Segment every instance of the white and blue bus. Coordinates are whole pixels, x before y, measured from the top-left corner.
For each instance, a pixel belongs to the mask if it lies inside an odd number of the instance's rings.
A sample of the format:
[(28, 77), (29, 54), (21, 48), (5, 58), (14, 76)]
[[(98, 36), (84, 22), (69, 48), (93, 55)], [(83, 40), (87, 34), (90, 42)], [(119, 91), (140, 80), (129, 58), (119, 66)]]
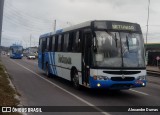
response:
[(40, 36), (39, 42), (38, 61), (38, 66), (46, 72), (47, 76), (53, 75), (61, 77), (72, 82), (75, 88), (79, 88), (80, 85), (90, 88), (97, 88), (120, 89), (126, 89), (138, 87), (146, 87), (146, 71), (144, 53), (144, 40), (142, 36), (142, 32), (139, 24), (126, 22), (116, 21), (98, 21), (90, 21), (56, 31), (55, 33), (51, 32)]
[(23, 46), (19, 45), (14, 45), (14, 43), (11, 47), (10, 45), (10, 58), (17, 59), (22, 59), (23, 55)]

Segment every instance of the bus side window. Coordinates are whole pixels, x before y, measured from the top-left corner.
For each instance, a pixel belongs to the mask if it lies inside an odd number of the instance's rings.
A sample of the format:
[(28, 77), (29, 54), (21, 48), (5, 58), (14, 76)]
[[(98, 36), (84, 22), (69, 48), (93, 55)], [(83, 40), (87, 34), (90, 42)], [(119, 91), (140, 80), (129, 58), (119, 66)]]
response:
[(55, 36), (55, 52), (58, 51), (58, 36)]
[(73, 42), (73, 52), (79, 52), (80, 50), (80, 45), (81, 40), (80, 36), (81, 38), (80, 33), (81, 35), (80, 31), (77, 31), (75, 34), (75, 36)]
[(52, 50), (54, 53), (55, 49), (55, 36), (53, 36), (52, 39)]
[(58, 47), (57, 51), (60, 52), (61, 50), (61, 45), (62, 35), (59, 35), (58, 38)]
[(64, 40), (63, 51), (66, 52), (68, 51), (69, 38), (69, 33), (65, 33), (67, 34), (64, 34)]
[(46, 52), (44, 51), (47, 49), (46, 45), (47, 47), (47, 43), (46, 39), (48, 38), (43, 38), (42, 41), (42, 52)]
[(64, 51), (63, 50), (64, 39), (64, 35), (62, 35), (61, 38), (61, 46), (60, 51)]
[(52, 39), (54, 38), (50, 37), (49, 42), (49, 49), (47, 50), (52, 51)]
[(45, 51), (49, 51), (49, 44), (50, 38), (48, 38), (50, 37), (46, 38), (47, 42), (47, 46), (45, 50)]
[(40, 38), (39, 43), (39, 51), (42, 52), (42, 38)]
[(73, 46), (73, 44), (74, 32), (70, 32), (69, 35), (69, 40), (68, 51), (71, 52), (72, 52), (73, 48), (72, 50)]

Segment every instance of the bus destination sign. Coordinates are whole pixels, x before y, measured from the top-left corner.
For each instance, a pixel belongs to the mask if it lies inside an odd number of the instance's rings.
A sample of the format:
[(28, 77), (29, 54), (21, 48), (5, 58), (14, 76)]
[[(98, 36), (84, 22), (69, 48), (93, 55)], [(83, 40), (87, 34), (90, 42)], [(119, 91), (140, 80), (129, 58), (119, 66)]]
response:
[(94, 28), (97, 29), (106, 29), (110, 30), (125, 31), (140, 32), (141, 32), (141, 30), (139, 24), (126, 22), (111, 21), (96, 21), (94, 24)]
[(135, 26), (131, 25), (128, 25), (116, 24), (112, 24), (112, 29), (119, 30), (124, 30), (135, 31), (136, 29), (135, 30)]

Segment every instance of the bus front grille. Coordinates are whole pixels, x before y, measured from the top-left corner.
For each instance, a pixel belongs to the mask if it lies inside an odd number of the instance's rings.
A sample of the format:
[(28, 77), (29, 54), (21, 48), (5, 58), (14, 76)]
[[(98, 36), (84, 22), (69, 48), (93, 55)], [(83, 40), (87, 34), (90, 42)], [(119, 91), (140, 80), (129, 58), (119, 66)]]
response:
[(130, 88), (134, 85), (132, 84), (114, 84), (110, 87), (113, 88)]
[(111, 80), (114, 81), (132, 81), (136, 79), (133, 77), (111, 77)]

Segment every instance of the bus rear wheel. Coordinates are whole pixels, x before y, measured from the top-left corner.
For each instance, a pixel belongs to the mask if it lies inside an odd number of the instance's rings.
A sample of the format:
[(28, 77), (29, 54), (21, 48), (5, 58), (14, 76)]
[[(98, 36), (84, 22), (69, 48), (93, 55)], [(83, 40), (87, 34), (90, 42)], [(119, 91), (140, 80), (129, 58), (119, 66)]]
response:
[(79, 80), (78, 72), (75, 70), (73, 70), (72, 75), (72, 82), (75, 89), (80, 89)]
[(47, 77), (50, 77), (50, 72), (48, 62), (46, 65), (46, 69), (45, 74), (46, 72)]

